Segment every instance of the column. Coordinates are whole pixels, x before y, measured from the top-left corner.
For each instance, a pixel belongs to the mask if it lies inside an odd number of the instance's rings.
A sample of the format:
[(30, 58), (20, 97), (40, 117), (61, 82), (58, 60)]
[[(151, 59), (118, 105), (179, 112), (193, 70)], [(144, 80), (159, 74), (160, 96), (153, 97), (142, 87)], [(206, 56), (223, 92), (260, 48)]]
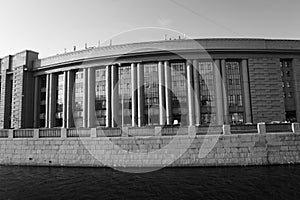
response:
[(222, 87), (221, 70), (220, 64), (220, 60), (215, 60), (214, 73), (215, 83), (215, 87), (216, 101), (215, 99), (216, 116), (217, 120), (216, 118), (217, 125), (223, 125), (224, 121), (224, 113), (223, 102)]
[(164, 125), (166, 121), (166, 117), (165, 106), (165, 91), (164, 87), (165, 83), (164, 76), (164, 66), (162, 62), (160, 61), (158, 64), (158, 72), (159, 90), (159, 123), (160, 125)]
[(187, 62), (187, 88), (188, 106), (188, 117), (189, 123), (188, 121), (189, 126), (195, 125), (194, 124), (195, 109), (194, 104), (194, 98), (193, 81), (193, 66), (190, 60), (188, 61)]
[(49, 110), (50, 106), (49, 98), (50, 88), (50, 74), (47, 74), (46, 77), (46, 90), (45, 109), (46, 109), (45, 112), (45, 127), (48, 128), (49, 128), (49, 112), (50, 108)]
[(40, 110), (39, 112), (40, 102), (40, 85), (39, 78), (40, 77), (36, 76), (34, 82), (34, 128), (38, 128), (39, 126), (39, 116)]
[(62, 128), (66, 128), (67, 124), (67, 88), (68, 90), (67, 83), (67, 71), (63, 72), (64, 81), (63, 94), (64, 101), (63, 102), (63, 115)]
[(132, 97), (131, 101), (132, 105), (132, 127), (135, 127), (137, 124), (138, 119), (137, 115), (138, 111), (137, 106), (137, 68), (135, 63), (132, 63), (131, 66), (131, 91)]
[(95, 90), (95, 69), (93, 68), (88, 68), (88, 120), (88, 127), (91, 128), (95, 127), (96, 125), (95, 104), (95, 95), (96, 97)]
[(105, 83), (106, 91), (105, 89), (106, 93), (106, 127), (111, 127), (111, 120), (112, 122), (111, 117), (111, 66), (106, 66), (106, 85)]
[(144, 69), (142, 64), (140, 63), (138, 63), (137, 66), (137, 95), (138, 103), (137, 101), (138, 107), (138, 126), (140, 127), (144, 125)]
[(250, 94), (248, 72), (248, 67), (247, 60), (243, 59), (245, 60), (242, 60), (242, 66), (241, 64), (242, 71), (243, 89), (244, 102), (245, 116), (245, 123), (252, 123), (251, 107), (250, 98)]
[(227, 82), (226, 69), (226, 60), (221, 60), (222, 76), (222, 82), (223, 86), (222, 84), (223, 94), (223, 100), (224, 116), (224, 122), (225, 124), (229, 124), (229, 108), (228, 101), (227, 88), (227, 84), (226, 80)]
[(86, 68), (84, 69), (83, 70), (83, 127), (86, 128), (88, 127), (88, 69)]
[(198, 125), (201, 123), (201, 119), (200, 96), (200, 91), (199, 82), (200, 84), (199, 77), (198, 64), (198, 60), (193, 60), (193, 74), (194, 82), (193, 80), (194, 91), (194, 95), (195, 113), (195, 124)]
[(172, 109), (171, 102), (172, 104), (171, 97), (172, 99), (171, 94), (172, 87), (171, 82), (172, 79), (171, 74), (171, 69), (168, 61), (166, 61), (164, 62), (165, 80), (165, 105), (166, 119), (166, 123), (167, 125), (171, 125), (173, 123), (172, 120), (172, 114), (171, 107)]
[(73, 121), (73, 115), (72, 104), (75, 97), (75, 94), (73, 94), (75, 78), (75, 72), (73, 71), (68, 71), (67, 74), (67, 93), (66, 112), (66, 128), (70, 128), (74, 126)]
[(111, 107), (112, 117), (111, 124), (112, 122), (112, 127), (116, 127), (121, 125), (119, 118), (119, 92), (118, 73), (118, 65), (112, 65), (111, 76)]

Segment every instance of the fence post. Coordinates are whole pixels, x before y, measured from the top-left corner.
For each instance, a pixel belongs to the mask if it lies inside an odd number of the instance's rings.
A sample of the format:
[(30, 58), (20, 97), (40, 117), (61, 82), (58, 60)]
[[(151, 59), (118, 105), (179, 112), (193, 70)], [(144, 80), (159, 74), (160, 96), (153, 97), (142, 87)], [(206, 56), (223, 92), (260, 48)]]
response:
[(225, 124), (224, 123), (222, 127), (223, 133), (223, 135), (231, 135), (231, 129), (230, 125)]
[(300, 133), (300, 124), (298, 123), (292, 123), (292, 129), (293, 133)]
[(162, 136), (162, 127), (160, 126), (158, 126), (154, 128), (155, 137), (156, 136)]
[(188, 135), (193, 135), (191, 136), (196, 135), (196, 127), (194, 126), (188, 126)]
[(258, 123), (257, 126), (258, 134), (266, 134), (266, 126), (264, 122), (260, 122), (262, 123)]
[(61, 138), (67, 138), (67, 129), (66, 128), (62, 128), (61, 131)]
[(33, 138), (39, 138), (39, 129), (35, 129), (33, 130), (34, 132)]
[(90, 129), (91, 133), (91, 136), (92, 138), (96, 138), (97, 136), (97, 129), (96, 128), (92, 128)]
[(8, 138), (12, 139), (13, 137), (13, 129), (9, 129), (8, 132)]
[(128, 137), (129, 133), (129, 128), (127, 127), (122, 127), (121, 129), (122, 133), (122, 137)]

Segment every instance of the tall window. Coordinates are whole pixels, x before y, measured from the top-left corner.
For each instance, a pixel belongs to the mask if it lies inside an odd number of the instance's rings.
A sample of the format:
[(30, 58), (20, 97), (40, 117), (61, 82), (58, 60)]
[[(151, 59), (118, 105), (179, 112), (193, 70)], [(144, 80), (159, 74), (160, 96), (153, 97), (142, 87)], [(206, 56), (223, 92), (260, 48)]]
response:
[(201, 124), (208, 124), (212, 123), (213, 125), (216, 121), (215, 96), (214, 74), (213, 64), (212, 62), (199, 62), (198, 68), (199, 72), (200, 90), (200, 97), (201, 117)]
[(148, 63), (150, 64), (144, 64), (144, 81), (145, 101), (145, 124), (148, 125), (154, 125), (159, 123), (159, 98), (158, 77), (158, 68), (157, 64), (152, 64)]
[(129, 66), (118, 67), (119, 73), (119, 101), (120, 107), (119, 105), (120, 110), (119, 113), (121, 117), (121, 122), (123, 126), (131, 126), (132, 122), (131, 119), (132, 114), (131, 105), (131, 67)]
[(229, 111), (230, 119), (232, 124), (240, 124), (244, 122), (244, 111), (242, 97), (242, 91), (241, 72), (240, 63), (235, 61), (229, 61), (231, 62), (226, 62), (226, 76), (227, 92), (227, 96), (229, 107)]
[(39, 114), (39, 127), (46, 127), (46, 116), (45, 118), (46, 114), (46, 75), (44, 75), (40, 77), (40, 102), (39, 100), (40, 104), (39, 111), (40, 111)]
[(281, 70), (281, 74), (283, 90), (283, 96), (285, 104), (286, 120), (286, 121), (293, 122), (297, 121), (296, 112), (296, 104), (294, 92), (293, 77), (291, 74), (293, 74), (292, 61), (291, 59), (281, 59), (280, 62)]
[(106, 69), (104, 68), (99, 69), (95, 70), (95, 76), (96, 74), (95, 81), (95, 90), (96, 95), (95, 100), (95, 107), (98, 124), (101, 126), (105, 126), (106, 124), (106, 108), (107, 110), (106, 103), (106, 80)]
[(58, 74), (57, 77), (56, 97), (56, 105), (55, 122), (55, 126), (57, 127), (61, 127), (63, 122), (63, 110), (64, 96), (63, 92), (64, 92), (63, 88), (65, 87), (64, 78), (64, 74)]
[(171, 67), (172, 87), (172, 112), (173, 124), (179, 124), (186, 125), (187, 123), (187, 111), (188, 113), (187, 104), (187, 95), (186, 74), (186, 67), (185, 63), (181, 62), (177, 62), (179, 63), (171, 63)]
[(74, 122), (76, 127), (83, 127), (83, 89), (83, 80), (84, 82), (83, 75), (83, 71), (81, 70), (82, 71), (77, 71), (75, 74), (75, 80), (74, 101), (75, 101), (73, 105), (73, 116)]

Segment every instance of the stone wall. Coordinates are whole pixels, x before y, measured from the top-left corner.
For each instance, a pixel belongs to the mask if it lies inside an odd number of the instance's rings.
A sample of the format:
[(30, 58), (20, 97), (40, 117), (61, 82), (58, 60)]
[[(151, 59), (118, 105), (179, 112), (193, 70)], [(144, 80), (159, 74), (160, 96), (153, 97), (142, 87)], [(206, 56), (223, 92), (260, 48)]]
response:
[(265, 122), (278, 121), (285, 121), (285, 111), (283, 95), (282, 82), (280, 66), (280, 58), (264, 57), (258, 57), (256, 58), (249, 58), (248, 62), (249, 68), (250, 93), (251, 97), (253, 123)]
[[(212, 135), (202, 136), (198, 135), (194, 138), (186, 135), (178, 136), (129, 137), (121, 137), (69, 138), (0, 138), (0, 164), (7, 165), (35, 165), (58, 166), (103, 166), (105, 165), (119, 167), (160, 167), (170, 163), (172, 167), (183, 166), (232, 166), (263, 165), (300, 163), (300, 134), (290, 133), (277, 133), (259, 134), (224, 135)], [(134, 152), (140, 155), (133, 155)], [(181, 151), (183, 154), (178, 156)], [(174, 140), (178, 141), (172, 144)]]

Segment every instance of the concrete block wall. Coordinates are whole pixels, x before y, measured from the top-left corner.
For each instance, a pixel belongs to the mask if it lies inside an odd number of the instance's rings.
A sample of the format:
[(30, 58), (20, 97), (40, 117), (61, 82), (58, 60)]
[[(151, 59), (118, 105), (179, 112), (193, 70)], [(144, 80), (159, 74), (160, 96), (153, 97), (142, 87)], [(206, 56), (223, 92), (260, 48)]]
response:
[[(174, 145), (166, 146), (174, 140), (174, 136), (134, 137), (114, 137), (109, 139), (104, 137), (92, 138), (32, 138), (22, 139), (18, 138), (0, 139), (0, 164), (5, 165), (35, 165), (58, 166), (103, 166), (128, 167), (161, 167), (166, 165), (168, 159), (174, 158), (174, 162), (170, 163), (172, 167), (185, 166), (233, 166), (264, 165), (281, 164), (300, 163), (300, 134), (286, 133), (266, 134), (219, 135), (196, 136), (194, 139), (186, 135), (177, 137), (178, 142)], [(137, 156), (127, 154), (128, 151), (132, 153), (137, 152), (144, 153)], [(151, 156), (149, 153), (158, 151), (162, 152)], [(182, 151), (184, 153), (177, 158), (176, 154)]]
[(285, 121), (285, 109), (283, 95), (282, 83), (280, 67), (280, 58), (272, 57), (258, 57), (254, 58), (249, 58), (248, 61), (249, 72), (250, 90), (251, 99), (252, 107), (252, 111), (253, 123), (265, 122), (278, 121)]

